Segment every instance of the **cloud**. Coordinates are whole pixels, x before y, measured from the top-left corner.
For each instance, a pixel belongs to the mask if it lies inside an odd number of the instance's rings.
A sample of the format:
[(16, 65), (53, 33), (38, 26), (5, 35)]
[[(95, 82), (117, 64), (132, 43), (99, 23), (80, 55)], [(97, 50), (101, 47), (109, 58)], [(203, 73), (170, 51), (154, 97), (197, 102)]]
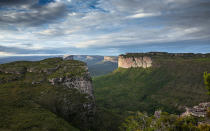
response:
[(10, 56), (14, 56), (16, 54), (4, 52), (0, 52), (0, 57)]
[(197, 41), (202, 42), (210, 42), (210, 0), (138, 0), (93, 0), (89, 1), (85, 0), (57, 0), (46, 2), (35, 0), (26, 0), (6, 1), (0, 0), (0, 29), (0, 45), (7, 47), (6, 51), (10, 52), (13, 46), (17, 52), (14, 53), (29, 53), (35, 51), (35, 53), (49, 53), (50, 51), (58, 53), (75, 53), (75, 51), (82, 53), (87, 52), (96, 52), (95, 48), (107, 51), (104, 49), (110, 49), (119, 53), (121, 47), (129, 46), (132, 47), (137, 45), (141, 46), (147, 44), (147, 45), (165, 43), (176, 43), (185, 41), (189, 41), (193, 42)]
[(127, 17), (129, 18), (141, 18), (148, 17), (159, 16), (161, 14), (159, 13), (140, 13), (136, 14), (133, 15)]
[(38, 2), (38, 0), (0, 0), (0, 7), (11, 6), (19, 6), (28, 5), (32, 5)]
[(44, 24), (54, 22), (54, 20), (58, 20), (63, 17), (64, 17), (67, 11), (66, 6), (63, 2), (52, 2), (45, 5), (40, 5), (37, 0), (29, 0), (23, 1), (25, 0), (20, 0), (14, 1), (11, 0), (6, 2), (0, 1), (0, 7), (2, 7), (0, 14), (0, 24), (3, 25), (8, 25), (21, 26), (19, 25), (28, 26), (35, 26)]

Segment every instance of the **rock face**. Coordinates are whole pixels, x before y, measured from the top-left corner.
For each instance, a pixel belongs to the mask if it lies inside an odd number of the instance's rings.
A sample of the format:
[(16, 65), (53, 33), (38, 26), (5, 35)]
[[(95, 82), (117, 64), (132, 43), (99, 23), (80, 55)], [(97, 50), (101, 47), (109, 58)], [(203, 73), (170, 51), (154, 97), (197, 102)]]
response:
[[(76, 93), (70, 93), (71, 95), (67, 94), (60, 98), (58, 103), (63, 103), (59, 105), (58, 110), (54, 108), (51, 108), (53, 111), (71, 122), (74, 122), (75, 116), (80, 122), (78, 125), (83, 125), (82, 131), (83, 130), (85, 130), (91, 127), (91, 123), (93, 122), (93, 118), (95, 113), (95, 100), (93, 92), (92, 80), (88, 71), (88, 67), (85, 65), (73, 65), (69, 66), (59, 67), (65, 72), (71, 72), (71, 71), (75, 72), (76, 69), (79, 73), (67, 75), (69, 74), (65, 75), (61, 74), (55, 75), (52, 74), (52, 77), (50, 77), (49, 82), (54, 86), (59, 87), (63, 87), (68, 93), (68, 90), (75, 90), (75, 91), (80, 93), (81, 97), (76, 96), (72, 99), (80, 99), (83, 101), (84, 98), (84, 103), (78, 102), (80, 103), (71, 100), (71, 98), (73, 94), (78, 94)], [(56, 108), (57, 105), (52, 106)], [(74, 113), (76, 112), (80, 111), (79, 112), (81, 113)]]
[(117, 63), (118, 61), (117, 57), (113, 56), (104, 56), (104, 61), (107, 62), (112, 62)]
[(160, 118), (161, 116), (162, 111), (161, 110), (157, 110), (157, 112), (156, 110), (154, 114), (155, 118)]
[(206, 117), (207, 111), (210, 106), (210, 102), (205, 102), (207, 103), (201, 103), (197, 106), (195, 106), (191, 108), (186, 107), (185, 110), (186, 108), (186, 112), (185, 112), (180, 116), (190, 116), (190, 115), (198, 117)]
[[(91, 128), (93, 122), (95, 111), (95, 98), (94, 98), (92, 82), (91, 78), (88, 72), (81, 76), (69, 77), (60, 77), (49, 79), (49, 82), (54, 86), (60, 86), (65, 88), (63, 89), (67, 90), (64, 92), (69, 92), (71, 90), (75, 90), (75, 91), (80, 93), (81, 94), (71, 92), (66, 94), (59, 98), (56, 103), (62, 103), (58, 105), (60, 106), (58, 108), (57, 105), (53, 105), (53, 108), (50, 109), (57, 114), (58, 114), (67, 120), (73, 123), (75, 123), (74, 122), (76, 118), (79, 122), (77, 126), (83, 125), (82, 126), (81, 130), (87, 130)], [(80, 99), (85, 102), (82, 103), (77, 101), (81, 101), (80, 100), (79, 100), (74, 101), (74, 99)], [(74, 96), (72, 99), (72, 95), (75, 95), (78, 94), (78, 96)], [(85, 96), (80, 96), (83, 95)]]
[(134, 57), (129, 57), (119, 56), (118, 61), (118, 67), (123, 68), (129, 68), (133, 67), (135, 68), (137, 67), (148, 68), (152, 66), (152, 61), (151, 57), (145, 56), (141, 57), (137, 57), (133, 56)]
[(49, 79), (49, 82), (53, 85), (61, 85), (68, 88), (72, 88), (76, 89), (82, 93), (90, 95), (92, 98), (93, 96), (93, 92), (92, 81), (90, 75), (89, 75), (87, 66), (84, 66), (80, 68), (84, 68), (84, 69), (86, 73), (85, 73), (81, 76), (69, 77), (65, 77), (67, 76), (54, 78)]

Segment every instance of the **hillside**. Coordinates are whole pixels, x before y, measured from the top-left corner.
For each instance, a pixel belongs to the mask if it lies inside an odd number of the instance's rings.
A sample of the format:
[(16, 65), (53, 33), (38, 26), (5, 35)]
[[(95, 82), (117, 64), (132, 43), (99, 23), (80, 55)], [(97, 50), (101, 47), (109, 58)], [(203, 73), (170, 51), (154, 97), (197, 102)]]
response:
[(154, 58), (153, 65), (152, 67), (144, 69), (142, 68), (129, 68), (127, 69), (119, 68), (112, 73), (104, 76), (94, 78), (93, 82), (94, 84), (96, 100), (96, 104), (101, 107), (115, 111), (119, 113), (123, 113), (126, 111), (139, 111), (153, 113), (156, 109), (161, 109), (170, 113), (179, 113), (184, 110), (184, 106), (192, 106), (197, 104), (201, 102), (209, 101), (209, 97), (206, 93), (203, 82), (203, 73), (206, 71), (210, 72), (210, 57), (203, 58), (199, 57), (174, 57), (172, 58), (167, 56), (165, 57), (159, 56)]
[(58, 130), (67, 131), (77, 131), (76, 127), (82, 130), (87, 130), (91, 128), (94, 110), (94, 101), (92, 91), (91, 79), (87, 71), (87, 68), (85, 63), (78, 61), (70, 60), (72, 61), (65, 61), (60, 58), (51, 58), (45, 60), (34, 62), (28, 62), (24, 61), (16, 62), (5, 64), (0, 65), (0, 130), (37, 130), (41, 131), (52, 130), (60, 131)]

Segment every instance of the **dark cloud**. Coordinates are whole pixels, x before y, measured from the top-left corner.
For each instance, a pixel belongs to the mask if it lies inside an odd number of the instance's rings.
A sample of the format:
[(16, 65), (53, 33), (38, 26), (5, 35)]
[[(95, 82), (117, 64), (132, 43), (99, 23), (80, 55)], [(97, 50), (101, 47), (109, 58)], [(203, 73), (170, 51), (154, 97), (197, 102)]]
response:
[(176, 24), (182, 26), (199, 26), (204, 24), (205, 26), (208, 25), (209, 25), (210, 17), (210, 1), (208, 0), (203, 1), (203, 0), (196, 1), (192, 0), (192, 1), (187, 2), (184, 4), (180, 4), (175, 7), (172, 8), (172, 7), (168, 9), (166, 7), (166, 11), (162, 13), (164, 17), (168, 18), (169, 22), (171, 22), (174, 24)]
[(30, 5), (38, 2), (38, 0), (0, 0), (0, 7), (5, 6), (13, 6), (26, 5)]
[(184, 3), (179, 3), (175, 5), (177, 6), (170, 6), (164, 10), (163, 15), (159, 17), (162, 19), (161, 23), (172, 28), (179, 28), (193, 30), (198, 30), (195, 32), (189, 33), (188, 35), (195, 38), (209, 39), (210, 35), (210, 0), (188, 0)]
[[(112, 3), (115, 8), (111, 10), (113, 10), (126, 14), (145, 13), (157, 13), (161, 14), (157, 16), (153, 19), (149, 20), (149, 19), (145, 22), (139, 23), (139, 25), (143, 24), (147, 22), (151, 25), (155, 25), (161, 27), (165, 27), (169, 30), (178, 28), (183, 30), (188, 29), (188, 35), (195, 38), (202, 38), (209, 39), (210, 37), (210, 0), (120, 0), (122, 1), (109, 0), (110, 6)], [(110, 7), (107, 6), (106, 8), (110, 10)], [(191, 33), (190, 33), (193, 29), (195, 31)]]
[[(1, 0), (0, 3), (1, 10), (0, 15), (0, 24), (3, 25), (10, 25), (14, 24), (14, 25), (33, 26), (40, 25), (42, 24), (54, 22), (54, 20), (58, 20), (66, 15), (67, 9), (65, 4), (61, 2), (51, 2), (47, 4), (43, 5), (38, 3), (38, 0), (10, 0), (6, 1)], [(12, 6), (13, 7), (8, 7), (8, 6)]]

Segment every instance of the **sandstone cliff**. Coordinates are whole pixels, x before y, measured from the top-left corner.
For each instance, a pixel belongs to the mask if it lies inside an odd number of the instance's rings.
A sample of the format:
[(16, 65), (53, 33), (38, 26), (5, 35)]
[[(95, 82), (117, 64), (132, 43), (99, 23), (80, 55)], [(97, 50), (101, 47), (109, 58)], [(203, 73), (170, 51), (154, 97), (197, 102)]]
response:
[(152, 61), (151, 57), (146, 56), (138, 57), (134, 57), (136, 56), (129, 57), (119, 56), (118, 61), (118, 67), (124, 68), (128, 68), (135, 67), (133, 68), (138, 67), (147, 68), (152, 66)]

